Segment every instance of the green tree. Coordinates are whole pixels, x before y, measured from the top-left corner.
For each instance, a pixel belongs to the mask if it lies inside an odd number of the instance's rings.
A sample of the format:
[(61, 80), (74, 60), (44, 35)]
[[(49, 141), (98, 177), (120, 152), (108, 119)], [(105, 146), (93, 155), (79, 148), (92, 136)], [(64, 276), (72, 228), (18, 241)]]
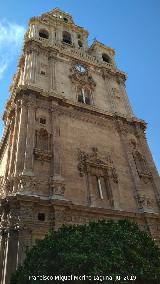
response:
[[(92, 222), (87, 225), (69, 226), (64, 226), (57, 231), (49, 232), (45, 239), (41, 241), (28, 252), (23, 265), (19, 267), (15, 274), (13, 275), (11, 283), (15, 284), (50, 283), (101, 283), (100, 279), (104, 283), (131, 283), (156, 284), (160, 283), (160, 250), (155, 243), (147, 233), (139, 230), (138, 226), (134, 223), (124, 220), (119, 222), (107, 221)], [(54, 279), (55, 275), (59, 275), (68, 276), (72, 275), (85, 277), (83, 281), (71, 279), (63, 282), (62, 279)], [(48, 281), (44, 281), (37, 277), (36, 282), (32, 276), (54, 276)], [(127, 276), (136, 276), (136, 281), (123, 280)], [(116, 275), (121, 277), (121, 281), (115, 281)], [(112, 277), (112, 281), (107, 281), (106, 276)], [(92, 281), (88, 278), (86, 276), (92, 276)], [(103, 275), (104, 277), (98, 278)]]

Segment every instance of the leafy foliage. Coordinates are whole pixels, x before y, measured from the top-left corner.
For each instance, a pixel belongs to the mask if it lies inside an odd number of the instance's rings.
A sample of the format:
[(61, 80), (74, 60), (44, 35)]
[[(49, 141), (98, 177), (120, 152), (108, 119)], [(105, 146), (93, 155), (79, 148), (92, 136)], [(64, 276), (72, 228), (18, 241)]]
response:
[[(41, 241), (28, 252), (23, 265), (19, 267), (15, 274), (13, 275), (11, 283), (13, 284), (52, 283), (64, 283), (58, 280), (46, 281), (29, 279), (29, 275), (76, 275), (104, 276), (108, 275), (113, 277), (113, 281), (108, 281), (104, 279), (102, 283), (135, 283), (156, 284), (160, 283), (160, 250), (155, 243), (147, 233), (140, 231), (136, 224), (124, 220), (119, 222), (107, 221), (92, 222), (88, 225), (70, 226), (71, 227), (64, 226), (57, 231), (53, 231), (49, 232), (45, 239)], [(87, 279), (84, 281), (74, 281), (72, 280), (66, 282), (70, 283), (100, 283), (99, 280), (91, 281)], [(136, 276), (136, 281), (123, 280), (128, 274), (129, 278), (132, 275)], [(114, 281), (117, 275), (121, 276), (121, 281)]]

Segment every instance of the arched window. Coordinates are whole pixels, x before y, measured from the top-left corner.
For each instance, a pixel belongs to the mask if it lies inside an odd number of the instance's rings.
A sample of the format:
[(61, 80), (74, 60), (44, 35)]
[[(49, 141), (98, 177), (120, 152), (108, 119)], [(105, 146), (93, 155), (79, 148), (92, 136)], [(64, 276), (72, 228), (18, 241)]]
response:
[(47, 30), (40, 30), (39, 32), (39, 36), (42, 38), (47, 39), (49, 38), (49, 34)]
[(63, 18), (64, 22), (66, 22), (67, 24), (68, 20), (66, 17), (65, 17)]
[(104, 62), (111, 63), (111, 59), (108, 55), (104, 53), (103, 55), (102, 53), (102, 58)]
[(67, 43), (68, 44), (72, 44), (71, 35), (69, 32), (65, 31), (63, 31), (63, 42)]
[(82, 47), (83, 45), (81, 41), (79, 39), (78, 42), (79, 47)]
[(90, 91), (86, 88), (78, 88), (78, 102), (80, 102), (86, 104), (91, 104)]

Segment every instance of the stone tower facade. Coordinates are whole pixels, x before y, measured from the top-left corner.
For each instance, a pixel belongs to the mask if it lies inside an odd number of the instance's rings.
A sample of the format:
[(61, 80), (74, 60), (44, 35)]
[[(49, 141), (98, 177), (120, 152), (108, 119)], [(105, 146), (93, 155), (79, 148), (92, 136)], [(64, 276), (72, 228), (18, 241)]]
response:
[(11, 274), (24, 259), (26, 251), (40, 239), (44, 238), (49, 229), (59, 227), (63, 224), (77, 224), (86, 223), (91, 220), (106, 219), (121, 219), (125, 218), (138, 223), (141, 228), (146, 230), (158, 241), (160, 237), (160, 192), (159, 177), (146, 141), (145, 132), (146, 125), (144, 121), (136, 118), (133, 113), (126, 94), (125, 87), (126, 74), (117, 69), (114, 58), (114, 50), (95, 40), (92, 45), (88, 48), (88, 31), (74, 24), (72, 16), (57, 9), (50, 12), (30, 19), (28, 30), (25, 36), (22, 54), (19, 60), (17, 71), (10, 89), (10, 96), (3, 115), (4, 129), (0, 150), (0, 198), (1, 203), (0, 212), (1, 217), (0, 222), (1, 227), (0, 236), (0, 274), (1, 284), (8, 284)]

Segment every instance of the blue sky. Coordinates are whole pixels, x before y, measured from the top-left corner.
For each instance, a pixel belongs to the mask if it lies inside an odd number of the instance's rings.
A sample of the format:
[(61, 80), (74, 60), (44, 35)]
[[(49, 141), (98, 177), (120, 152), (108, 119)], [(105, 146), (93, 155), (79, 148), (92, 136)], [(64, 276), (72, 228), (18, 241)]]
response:
[[(94, 38), (115, 49), (116, 53), (116, 61), (118, 68), (124, 71), (128, 74), (128, 79), (126, 83), (127, 92), (133, 109), (136, 116), (145, 120), (148, 124), (147, 135), (148, 141), (154, 160), (160, 173), (160, 113), (159, 109), (160, 105), (160, 74), (159, 70), (160, 62), (160, 0), (56, 0), (27, 0), (22, 1), (18, 0), (4, 0), (0, 5), (0, 101), (0, 113), (2, 114), (5, 103), (8, 96), (8, 91), (13, 75), (16, 72), (17, 60), (21, 50), (23, 35), (27, 27), (27, 23), (29, 18), (51, 10), (56, 7), (72, 14), (76, 24), (85, 27), (89, 32), (89, 44)], [(0, 133), (2, 133), (3, 124), (1, 121), (0, 126)]]

